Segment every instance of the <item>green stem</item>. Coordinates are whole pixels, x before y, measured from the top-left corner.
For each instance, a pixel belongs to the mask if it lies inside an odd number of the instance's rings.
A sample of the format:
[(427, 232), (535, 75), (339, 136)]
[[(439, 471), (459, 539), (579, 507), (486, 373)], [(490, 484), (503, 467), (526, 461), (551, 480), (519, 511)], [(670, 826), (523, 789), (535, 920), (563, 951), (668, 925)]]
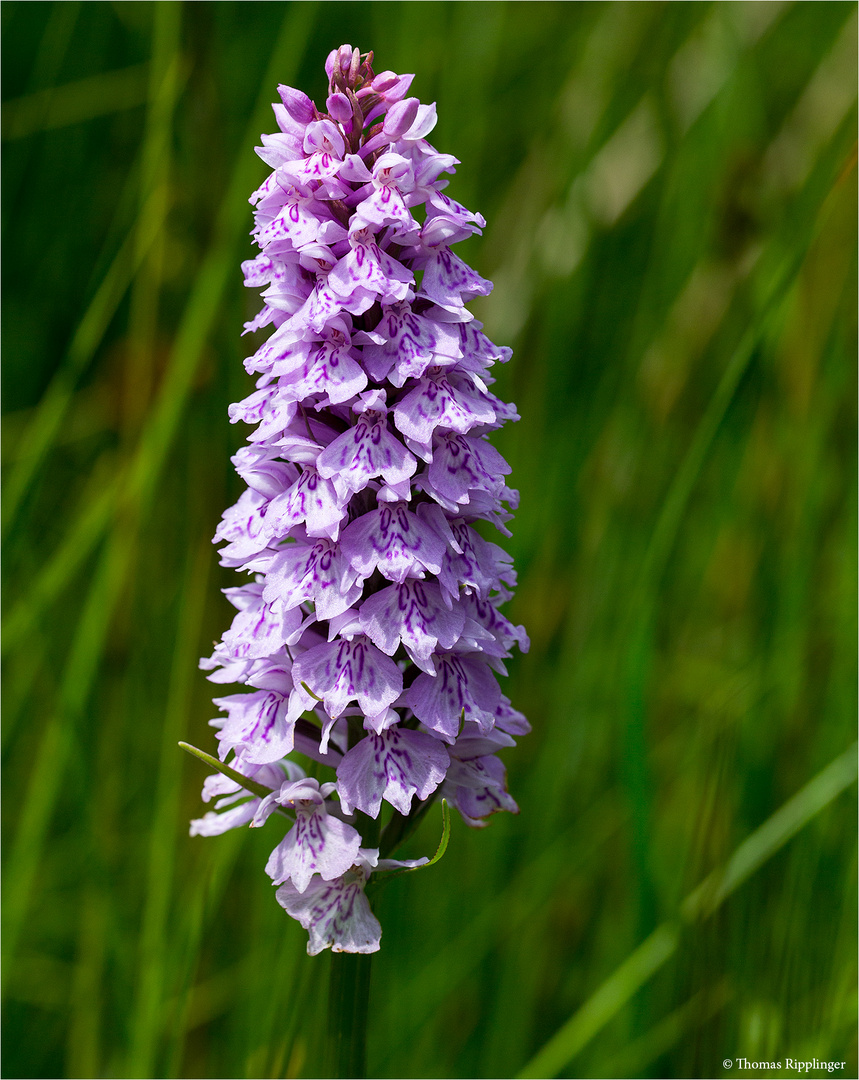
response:
[(329, 1004), (328, 1076), (358, 1080), (366, 1077), (366, 1038), (370, 977), (372, 954), (339, 953), (331, 956)]
[[(371, 954), (333, 953), (331, 957), (328, 1016), (328, 1075), (334, 1078), (349, 1078), (360, 1080), (366, 1076), (366, 1040), (370, 978)], [(380, 821), (358, 811), (356, 825), (361, 835), (363, 847), (375, 848), (379, 846)], [(360, 739), (364, 732), (350, 731), (350, 744)]]

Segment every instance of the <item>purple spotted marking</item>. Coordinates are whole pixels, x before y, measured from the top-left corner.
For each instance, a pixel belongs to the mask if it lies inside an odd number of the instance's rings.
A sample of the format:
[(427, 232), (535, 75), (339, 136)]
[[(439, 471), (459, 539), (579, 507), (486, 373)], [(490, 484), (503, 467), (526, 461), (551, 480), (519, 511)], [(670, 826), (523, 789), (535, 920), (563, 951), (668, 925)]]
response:
[(359, 518), (343, 531), (342, 548), (353, 569), (363, 581), (377, 569), (389, 581), (402, 582), (408, 577), (423, 577), (426, 571), (437, 575), (441, 570), (445, 552), (444, 540), (430, 525), (398, 503), (385, 505)]
[(417, 666), (433, 675), (435, 670), (431, 657), (436, 647), (451, 649), (459, 639), (464, 627), (465, 613), (458, 607), (452, 610), (445, 606), (439, 586), (435, 582), (410, 579), (376, 593), (363, 602), (360, 609), (361, 628), (379, 648), (392, 657), (401, 644)]
[(337, 767), (338, 789), (344, 803), (374, 817), (378, 816), (382, 800), (388, 801), (402, 815), (408, 814), (414, 797), (423, 800), (433, 793), (445, 777), (450, 760), (447, 749), (430, 735), (406, 729), (392, 728), (377, 734), (370, 734), (348, 751)]
[(345, 496), (357, 493), (366, 487), (370, 480), (381, 476), (387, 484), (394, 485), (412, 476), (417, 468), (416, 458), (411, 454), (388, 428), (386, 418), (378, 413), (366, 413), (358, 417), (355, 426), (336, 438), (317, 458), (317, 469), (322, 478), (333, 479), (336, 488)]
[(468, 433), (474, 426), (493, 423), (497, 415), (491, 404), (464, 381), (447, 375), (444, 370), (431, 369), (418, 384), (394, 409), (394, 421), (398, 429), (409, 439), (425, 445), (430, 444), (436, 428), (448, 429), (461, 434)]
[(495, 722), (494, 711), (500, 701), (500, 691), (494, 676), (483, 657), (478, 654), (468, 655), (443, 654), (435, 657), (436, 675), (420, 674), (398, 702), (411, 709), (419, 720), (430, 730), (449, 743), (453, 743), (459, 733), (462, 717), (477, 724), (482, 732), (491, 730)]
[(397, 665), (380, 651), (362, 634), (350, 640), (336, 641), (314, 647), (299, 658), (293, 666), (293, 680), (297, 689), (306, 684), (315, 695), (322, 699), (329, 715), (333, 718), (339, 717), (350, 702), (356, 700), (364, 715), (375, 716), (394, 703), (402, 690), (402, 675)]

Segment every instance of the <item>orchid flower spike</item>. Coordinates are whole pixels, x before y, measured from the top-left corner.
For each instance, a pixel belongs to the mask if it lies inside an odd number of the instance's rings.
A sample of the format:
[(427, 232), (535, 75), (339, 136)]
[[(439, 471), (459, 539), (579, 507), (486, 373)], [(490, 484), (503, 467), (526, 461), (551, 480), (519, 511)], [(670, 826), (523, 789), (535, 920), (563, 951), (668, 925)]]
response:
[[(322, 110), (299, 90), (281, 86), (274, 112), (279, 131), (263, 137), (258, 153), (272, 171), (252, 197), (258, 255), (242, 264), (246, 286), (262, 290), (263, 308), (244, 331), (272, 330), (245, 364), (257, 388), (230, 409), (230, 418), (255, 428), (233, 461), (247, 488), (216, 529), (222, 563), (250, 577), (226, 593), (238, 613), (211, 657), (200, 662), (212, 681), (245, 688), (216, 699), (219, 760), (233, 772), (206, 780), (204, 799), (220, 796), (213, 810), (192, 824), (192, 834), (213, 835), (234, 827), (278, 822), (282, 835), (267, 864), (280, 904), (309, 931), (308, 951), (374, 952), (382, 934), (363, 889), (373, 873), (425, 863), (380, 859), (426, 801), (442, 795), (475, 827), (499, 809), (517, 812), (498, 753), (531, 728), (497, 684), (514, 645), (527, 650), (528, 636), (499, 611), (516, 584), (511, 559), (475, 527), (488, 521), (503, 534), (519, 496), (505, 484), (510, 468), (488, 438), (517, 412), (491, 393), (493, 365), (509, 360), (511, 350), (492, 344), (465, 305), (492, 287), (453, 252), (451, 246), (482, 229), (485, 221), (443, 193), (457, 160), (428, 143), (437, 110), (408, 95), (412, 77), (373, 71), (372, 56), (344, 44), (325, 61), (330, 91)], [(246, 793), (234, 779), (237, 773), (253, 784)]]

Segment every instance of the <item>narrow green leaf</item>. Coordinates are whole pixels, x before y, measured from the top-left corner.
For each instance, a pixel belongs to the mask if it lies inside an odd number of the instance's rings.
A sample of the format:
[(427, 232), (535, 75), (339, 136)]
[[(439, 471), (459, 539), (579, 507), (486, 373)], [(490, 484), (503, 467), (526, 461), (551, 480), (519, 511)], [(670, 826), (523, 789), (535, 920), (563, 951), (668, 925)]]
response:
[(412, 869), (423, 869), (437, 863), (444, 855), (447, 849), (450, 837), (451, 829), (451, 821), (449, 808), (446, 800), (442, 798), (442, 822), (443, 826), (442, 835), (438, 846), (436, 852), (430, 861), (422, 867), (416, 867)]
[(272, 790), (248, 778), (212, 756), (188, 743), (179, 740), (179, 746), (208, 765), (234, 781), (249, 792), (262, 798), (271, 794)]
[(381, 871), (382, 876), (374, 880), (376, 885), (380, 885), (384, 882), (400, 875), (426, 869), (439, 861), (444, 855), (447, 849), (450, 837), (451, 827), (450, 811), (446, 800), (442, 798), (442, 835), (434, 856), (427, 862), (414, 867), (410, 867), (389, 871)]

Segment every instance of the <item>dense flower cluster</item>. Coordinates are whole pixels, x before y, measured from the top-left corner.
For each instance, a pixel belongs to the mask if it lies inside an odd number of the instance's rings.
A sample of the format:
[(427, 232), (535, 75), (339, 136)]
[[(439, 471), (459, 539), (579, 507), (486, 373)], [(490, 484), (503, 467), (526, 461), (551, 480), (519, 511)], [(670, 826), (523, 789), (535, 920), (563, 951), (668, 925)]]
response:
[[(478, 231), (486, 223), (441, 192), (457, 162), (425, 141), (436, 121), (435, 107), (406, 96), (413, 76), (372, 72), (371, 57), (343, 45), (326, 60), (330, 91), (323, 114), (304, 93), (281, 85), (274, 111), (280, 132), (263, 137), (259, 154), (273, 171), (252, 197), (259, 256), (243, 264), (246, 286), (263, 288), (264, 308), (245, 330), (275, 329), (244, 366), (257, 377), (256, 392), (230, 409), (231, 419), (257, 426), (233, 461), (247, 488), (217, 529), (222, 564), (252, 573), (252, 582), (226, 591), (238, 614), (204, 666), (216, 683), (244, 683), (247, 691), (216, 699), (220, 759), (272, 793), (261, 798), (219, 773), (205, 781), (203, 799), (218, 798), (215, 810), (192, 824), (192, 834), (213, 835), (242, 824), (261, 825), (275, 812), (292, 823), (266, 865), (282, 906), (310, 932), (308, 951), (374, 952), (381, 932), (363, 891), (371, 872), (406, 864), (379, 859), (379, 847), (364, 846), (359, 824), (378, 817), (384, 800), (401, 816), (441, 793), (475, 826), (496, 810), (516, 810), (497, 751), (530, 729), (495, 681), (514, 643), (527, 649), (526, 633), (498, 611), (515, 584), (510, 558), (475, 530), (475, 521), (490, 521), (503, 533), (517, 494), (504, 484), (510, 468), (486, 437), (517, 414), (491, 393), (490, 368), (510, 355), (490, 342), (464, 305), (492, 288), (451, 251), (452, 244)], [(293, 751), (332, 768), (334, 780), (320, 783), (287, 758)]]

